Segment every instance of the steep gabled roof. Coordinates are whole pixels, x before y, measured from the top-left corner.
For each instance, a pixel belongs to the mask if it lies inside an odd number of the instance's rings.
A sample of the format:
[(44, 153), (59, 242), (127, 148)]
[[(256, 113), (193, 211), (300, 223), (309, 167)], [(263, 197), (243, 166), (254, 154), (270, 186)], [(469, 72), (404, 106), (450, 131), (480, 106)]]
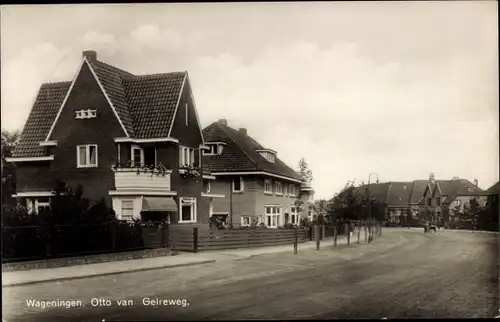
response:
[(412, 188), (413, 182), (389, 182), (389, 190), (387, 196), (387, 204), (393, 206), (403, 206), (408, 205), (410, 199)]
[(268, 161), (256, 151), (265, 148), (251, 137), (217, 121), (208, 126), (202, 131), (206, 142), (222, 142), (226, 143), (221, 154), (213, 156), (203, 156), (203, 162), (209, 165), (212, 172), (242, 172), (263, 171), (302, 181), (301, 176), (295, 171), (289, 167), (277, 157), (274, 163)]
[(485, 191), (488, 193), (492, 194), (496, 194), (500, 193), (500, 182), (497, 182), (497, 183), (493, 185)]
[(355, 192), (358, 196), (367, 197), (367, 188), (369, 188), (370, 197), (377, 200), (378, 202), (382, 202), (386, 204), (390, 185), (390, 183), (369, 183), (371, 184), (362, 185), (358, 187), (356, 187)]
[(485, 192), (481, 189), (468, 180), (464, 179), (457, 179), (453, 180), (438, 180), (436, 183), (439, 187), (442, 194), (448, 196), (444, 203), (448, 203), (452, 201), (456, 196), (463, 195), (471, 196), (484, 194)]
[(173, 122), (174, 117), (179, 97), (186, 74), (185, 72), (176, 72), (172, 73), (131, 77), (123, 79), (123, 83), (129, 108), (131, 118), (134, 129), (135, 137), (142, 138), (168, 137), (170, 128)]
[(59, 83), (50, 83), (42, 84), (38, 92), (35, 102), (29, 115), (17, 145), (13, 152), (13, 157), (36, 157), (45, 156), (45, 148), (40, 146), (39, 142), (44, 141), (51, 126), (72, 82), (61, 82)]
[[(93, 74), (116, 113), (119, 120), (129, 137), (136, 138), (151, 138), (168, 137), (173, 123), (175, 114), (184, 83), (187, 78), (187, 72), (176, 72), (170, 73), (138, 76), (102, 62), (95, 59), (85, 59), (82, 64), (88, 63)], [(13, 152), (13, 157), (37, 157), (45, 155), (45, 149), (39, 146), (40, 142), (46, 140), (50, 133), (71, 87), (71, 82), (43, 84), (38, 92), (37, 97), (25, 125), (18, 144)]]
[(426, 188), (427, 188), (429, 184), (429, 180), (416, 180), (414, 181), (413, 182), (410, 197), (410, 203), (413, 204), (417, 204), (422, 198)]

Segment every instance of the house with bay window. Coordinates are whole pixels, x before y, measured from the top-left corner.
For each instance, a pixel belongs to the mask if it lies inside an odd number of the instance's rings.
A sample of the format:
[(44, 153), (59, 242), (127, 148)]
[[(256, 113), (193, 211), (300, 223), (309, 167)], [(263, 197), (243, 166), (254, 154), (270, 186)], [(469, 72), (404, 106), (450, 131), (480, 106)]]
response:
[(42, 84), (12, 157), (6, 161), (15, 163), (17, 191), (15, 195), (19, 203), (25, 205), (33, 212), (37, 212), (39, 208), (49, 206), (55, 182), (61, 181), (70, 187), (83, 186), (84, 197), (92, 201), (103, 198), (113, 207), (118, 218), (129, 220), (136, 218), (164, 218), (172, 223), (193, 224), (208, 224), (212, 203), (218, 198), (225, 199), (224, 193), (213, 194), (210, 182), (216, 178), (204, 168), (201, 152), (205, 145), (192, 89), (187, 71), (147, 75), (136, 75), (98, 60), (96, 51), (85, 51), (80, 64), (72, 81)]
[[(235, 129), (229, 126), (226, 120), (222, 119), (207, 126), (203, 131), (205, 142), (205, 149), (203, 153), (203, 163), (216, 178), (210, 185), (210, 191), (217, 195), (225, 195), (224, 198), (214, 199), (209, 215), (222, 218), (227, 224), (231, 223), (235, 226), (265, 225), (270, 228), (277, 228), (286, 224), (298, 224), (301, 217), (308, 217), (307, 204), (311, 202), (314, 192), (310, 184), (304, 182), (304, 178), (280, 160), (276, 151), (264, 147), (251, 137), (245, 128)], [(297, 199), (304, 200), (303, 207), (297, 206)]]

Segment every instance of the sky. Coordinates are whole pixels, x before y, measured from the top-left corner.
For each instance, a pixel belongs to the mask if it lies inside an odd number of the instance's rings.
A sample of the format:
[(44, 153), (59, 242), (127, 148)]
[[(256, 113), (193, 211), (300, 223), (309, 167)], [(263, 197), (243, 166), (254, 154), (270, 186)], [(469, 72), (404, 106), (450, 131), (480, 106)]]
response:
[(477, 179), (484, 190), (499, 180), (498, 18), (496, 1), (421, 1), (417, 2), (338, 2), (154, 4), (1, 6), (1, 127), (8, 130), (23, 129), (41, 82), (72, 81), (84, 50), (95, 50), (100, 60), (136, 74), (188, 71), (202, 127), (222, 118), (227, 119), (229, 126), (247, 128), (248, 134), (268, 148), (278, 151), (278, 157), (295, 169), (303, 156), (313, 173), (316, 198), (329, 198), (351, 180), (361, 183), (378, 177), (381, 182), (427, 179), (432, 171), (437, 179), (446, 180), (455, 176), (472, 180)]

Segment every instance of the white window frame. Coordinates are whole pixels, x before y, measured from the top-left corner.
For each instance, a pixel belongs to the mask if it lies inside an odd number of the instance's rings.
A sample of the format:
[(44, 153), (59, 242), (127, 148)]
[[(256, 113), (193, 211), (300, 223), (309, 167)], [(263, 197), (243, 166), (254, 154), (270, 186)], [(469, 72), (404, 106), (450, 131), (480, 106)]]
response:
[[(266, 205), (264, 206), (265, 220), (265, 225), (269, 228), (277, 228), (281, 225), (282, 221), (282, 207), (277, 205)], [(272, 225), (273, 219), (274, 218), (276, 218), (276, 225)], [(271, 225), (268, 224), (268, 220), (269, 216), (271, 219)], [(270, 208), (272, 213), (268, 213), (267, 209)]]
[[(96, 144), (88, 144), (86, 145), (77, 145), (76, 150), (77, 148), (77, 168), (89, 168), (98, 167), (98, 145)], [(90, 147), (95, 147), (95, 155), (96, 153), (95, 160), (95, 164), (90, 164), (86, 162), (86, 164), (82, 165), (80, 161), (81, 161), (80, 150), (83, 146), (84, 147), (86, 152), (85, 153), (85, 161), (90, 161)]]
[(232, 179), (232, 192), (237, 193), (243, 193), (244, 191), (244, 182), (243, 177), (240, 176), (236, 178), (239, 178), (240, 184), (240, 190), (235, 190), (235, 180), (237, 179)]
[(283, 183), (282, 187), (283, 191), (283, 195), (286, 196), (288, 196), (288, 185), (285, 181), (285, 183)]
[[(178, 223), (196, 223), (197, 221), (197, 202), (196, 198), (190, 197), (180, 197), (179, 200), (179, 219)], [(191, 207), (190, 219), (188, 220), (183, 220), (182, 215), (182, 207), (186, 205), (190, 205)]]
[[(180, 146), (179, 149), (179, 167), (183, 167), (187, 165), (189, 166), (193, 166), (195, 162), (194, 158), (195, 160), (194, 148), (184, 146)], [(187, 155), (187, 160), (186, 161), (186, 157)], [(187, 150), (187, 154), (186, 153)]]
[[(134, 217), (135, 206), (134, 201), (136, 200), (130, 199), (122, 199), (121, 202), (120, 215), (120, 219), (123, 220), (129, 221), (133, 221)], [(123, 212), (125, 203), (131, 203), (132, 215), (130, 216), (124, 217)]]
[[(290, 215), (290, 221), (292, 224), (297, 225), (300, 223), (299, 208), (298, 206), (291, 206), (290, 209), (289, 213)], [(295, 220), (293, 219), (294, 217), (295, 219)]]
[(282, 182), (278, 181), (274, 181), (275, 187), (276, 185), (275, 190), (275, 195), (282, 196), (283, 194), (283, 187)]
[[(264, 182), (264, 193), (267, 194), (272, 194), (273, 192), (272, 180), (268, 179), (265, 179)], [(270, 190), (267, 189), (270, 188)]]
[[(241, 226), (242, 226), (246, 227), (251, 226), (252, 220), (252, 216), (243, 215), (245, 216), (241, 216)], [(248, 223), (245, 223), (245, 220), (248, 219)]]
[(207, 184), (206, 188), (207, 186), (206, 193), (212, 192), (211, 191), (211, 182), (208, 180), (205, 181)]
[(82, 110), (75, 111), (75, 118), (78, 119), (89, 119), (96, 118), (97, 116), (97, 110), (86, 109), (82, 109)]
[(208, 156), (213, 155), (217, 155), (218, 153), (218, 145), (216, 144), (207, 144), (208, 148), (209, 146), (209, 151), (203, 151), (203, 155), (207, 155)]
[[(29, 212), (29, 213), (33, 213), (38, 214), (39, 212), (39, 207), (46, 206), (50, 207), (50, 197), (48, 202), (41, 202), (38, 200), (43, 198), (26, 198), (26, 206)], [(44, 199), (48, 197), (44, 197), (43, 199)]]
[(288, 187), (288, 195), (291, 197), (296, 197), (296, 186), (293, 184), (289, 184)]
[(461, 204), (461, 201), (462, 200), (459, 199), (455, 200), (455, 206), (459, 207), (463, 204)]
[(137, 145), (132, 145), (131, 148), (131, 160), (135, 166), (134, 156), (134, 152), (135, 150), (139, 150), (140, 152), (140, 162), (139, 166), (144, 166), (144, 152), (143, 148), (142, 148)]
[(188, 109), (188, 102), (186, 102), (185, 105), (185, 122), (187, 127), (189, 125), (188, 116), (189, 116)]

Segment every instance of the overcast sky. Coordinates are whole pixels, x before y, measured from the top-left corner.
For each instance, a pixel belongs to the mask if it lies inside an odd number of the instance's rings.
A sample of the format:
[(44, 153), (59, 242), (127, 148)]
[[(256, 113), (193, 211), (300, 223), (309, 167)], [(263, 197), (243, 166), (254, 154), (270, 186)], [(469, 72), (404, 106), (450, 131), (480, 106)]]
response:
[(317, 198), (328, 198), (342, 188), (347, 180), (367, 181), (369, 172), (377, 172), (381, 181), (407, 181), (427, 178), (432, 171), (438, 179), (449, 179), (454, 176), (479, 180), (480, 187), (487, 188), (498, 180), (499, 163), (498, 130), (498, 58), (497, 1), (411, 2), (252, 3), (85, 5), (3, 6), (1, 12), (1, 96), (2, 128), (13, 130), (23, 127), (41, 82), (72, 80), (84, 50), (93, 49), (98, 52), (98, 59), (137, 74), (188, 70), (203, 127), (220, 118), (226, 118), (230, 126), (247, 128), (249, 134), (266, 147), (276, 150), (283, 161), (296, 169), (300, 157), (305, 157), (315, 177), (313, 182)]

